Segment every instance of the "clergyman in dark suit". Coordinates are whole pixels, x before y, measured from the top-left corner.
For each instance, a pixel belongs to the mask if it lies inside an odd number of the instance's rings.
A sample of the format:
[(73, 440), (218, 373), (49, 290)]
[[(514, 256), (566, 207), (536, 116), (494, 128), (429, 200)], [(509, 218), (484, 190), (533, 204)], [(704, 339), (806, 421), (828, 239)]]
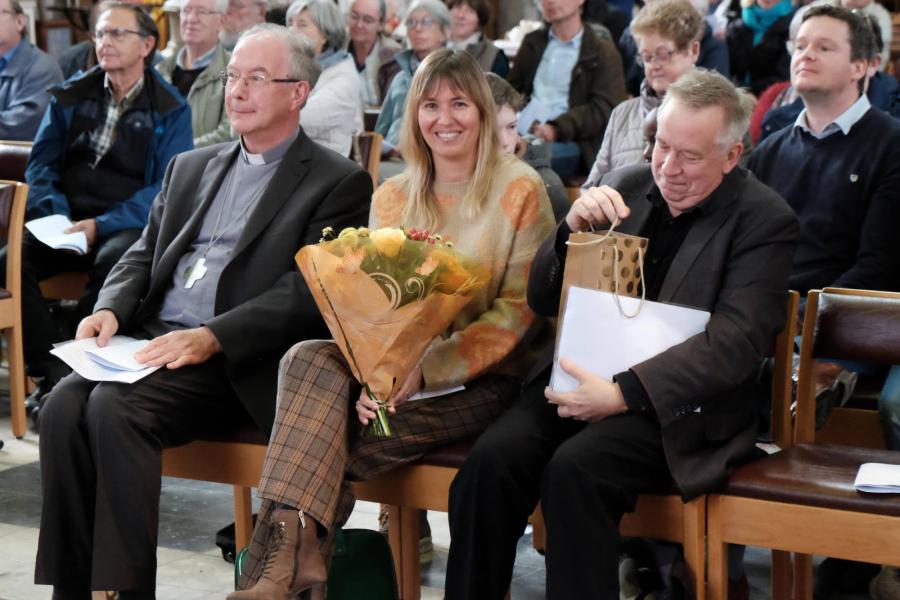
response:
[(651, 164), (608, 173), (600, 187), (587, 190), (539, 250), (532, 267), (528, 291), (529, 304), (538, 314), (557, 314), (569, 233), (622, 220), (618, 231), (649, 238), (642, 276), (647, 299), (707, 310), (712, 314), (705, 331), (605, 381), (567, 360), (562, 367), (580, 382), (576, 391), (558, 394), (547, 388), (550, 368), (526, 387), (518, 401), (480, 437), (452, 485), (450, 499), (451, 546), (447, 573), (447, 599), (503, 599), (510, 582), (517, 541), (539, 498), (547, 527), (547, 598), (618, 599), (618, 527), (622, 514), (632, 510), (638, 493), (666, 490), (674, 482), (686, 500), (707, 492), (724, 482), (730, 467), (753, 457), (756, 428), (756, 395), (764, 389), (754, 380), (785, 318), (787, 282), (799, 224), (784, 200), (738, 165), (750, 111), (740, 92), (723, 76), (694, 69), (669, 88), (659, 112), (657, 137)]
[(371, 179), (356, 164), (311, 142), (297, 125), (301, 109), (320, 72), (308, 42), (281, 26), (261, 25), (243, 34), (224, 75), (228, 116), (242, 140), (181, 154), (172, 160), (142, 236), (113, 269), (99, 295), (94, 314), (80, 323), (77, 338), (97, 336), (100, 346), (117, 332), (153, 340), (134, 357), (140, 362), (163, 368), (133, 384), (95, 383), (72, 373), (53, 388), (43, 409), (40, 441), (43, 505), (35, 581), (54, 585), (54, 599), (90, 598), (90, 590), (119, 590), (121, 599), (154, 597), (162, 449), (253, 422), (268, 433), (273, 423), (278, 360), (298, 340), (329, 336), (293, 258), (300, 246), (319, 241), (323, 227), (357, 226), (366, 223), (372, 190)]

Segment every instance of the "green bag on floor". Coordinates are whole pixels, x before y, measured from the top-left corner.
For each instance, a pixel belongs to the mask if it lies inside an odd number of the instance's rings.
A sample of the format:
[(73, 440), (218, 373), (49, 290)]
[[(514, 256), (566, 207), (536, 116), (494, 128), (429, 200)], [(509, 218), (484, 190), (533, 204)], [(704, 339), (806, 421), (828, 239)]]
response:
[[(365, 529), (340, 529), (337, 535), (335, 549), (329, 571), (327, 595), (329, 600), (357, 600), (362, 597), (371, 600), (398, 600), (398, 590), (390, 547), (385, 536), (379, 532)], [(239, 581), (247, 551), (246, 546), (238, 554), (235, 560), (235, 587)]]

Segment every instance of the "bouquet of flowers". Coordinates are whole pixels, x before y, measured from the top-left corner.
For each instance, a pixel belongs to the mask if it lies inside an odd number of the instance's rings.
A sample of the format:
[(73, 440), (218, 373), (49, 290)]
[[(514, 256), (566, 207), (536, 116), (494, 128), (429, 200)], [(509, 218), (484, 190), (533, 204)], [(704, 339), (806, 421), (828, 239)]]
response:
[(391, 437), (387, 414), (388, 400), (418, 363), (433, 339), (444, 331), (470, 299), (473, 292), (483, 286), (487, 279), (486, 271), (477, 263), (455, 251), (451, 242), (429, 232), (394, 228), (371, 230), (364, 228), (346, 228), (335, 239), (333, 230), (326, 228), (320, 243), (302, 248), (295, 258), (327, 325), (357, 379), (370, 397), (380, 405), (371, 431), (378, 437)]

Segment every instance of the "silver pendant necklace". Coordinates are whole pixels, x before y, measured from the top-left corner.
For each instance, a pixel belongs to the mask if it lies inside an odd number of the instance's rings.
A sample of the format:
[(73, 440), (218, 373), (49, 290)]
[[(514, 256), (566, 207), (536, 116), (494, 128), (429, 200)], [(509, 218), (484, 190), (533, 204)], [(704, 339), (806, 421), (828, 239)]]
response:
[[(211, 248), (227, 233), (237, 224), (242, 223), (242, 218), (258, 200), (266, 186), (265, 183), (259, 186), (250, 200), (243, 208), (230, 225), (225, 227), (223, 231), (218, 232), (219, 226), (225, 207), (225, 199), (230, 197), (236, 167), (230, 170), (223, 197), (210, 239), (200, 257), (194, 262), (188, 265), (183, 275), (185, 289), (190, 289), (209, 272), (206, 266), (206, 257)], [(236, 160), (240, 160), (239, 156)]]

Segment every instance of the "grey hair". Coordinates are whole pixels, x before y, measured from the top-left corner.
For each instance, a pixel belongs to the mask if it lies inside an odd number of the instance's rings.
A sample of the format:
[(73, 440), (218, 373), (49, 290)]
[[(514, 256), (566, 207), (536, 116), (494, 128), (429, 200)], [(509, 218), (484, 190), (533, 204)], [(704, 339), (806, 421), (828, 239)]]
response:
[[(383, 24), (385, 21), (387, 14), (387, 5), (385, 0), (377, 0), (378, 9), (379, 13), (379, 22)], [(354, 0), (350, 4), (348, 8), (348, 14), (352, 11), (352, 7), (356, 2), (358, 0)]]
[(409, 7), (404, 18), (404, 22), (415, 10), (425, 10), (434, 19), (435, 19), (442, 30), (446, 30), (450, 28), (452, 24), (452, 15), (444, 2), (437, 0), (415, 0)]
[(748, 128), (753, 108), (753, 102), (746, 91), (738, 88), (728, 79), (716, 72), (700, 68), (694, 68), (683, 75), (673, 84), (669, 86), (658, 112), (661, 113), (664, 107), (674, 99), (695, 111), (711, 107), (718, 107), (722, 109), (724, 118), (724, 126), (717, 138), (717, 144), (724, 150), (730, 149), (733, 145), (741, 141)]
[(345, 17), (336, 3), (330, 0), (297, 0), (289, 6), (286, 15), (286, 24), (290, 26), (293, 18), (298, 15), (304, 10), (308, 10), (311, 18), (326, 39), (326, 48), (338, 50), (343, 49), (347, 41), (347, 25)]
[(288, 77), (308, 82), (312, 90), (315, 86), (321, 73), (321, 68), (315, 58), (315, 52), (310, 42), (303, 36), (287, 27), (270, 23), (262, 23), (249, 28), (240, 35), (236, 44), (235, 48), (247, 39), (257, 35), (274, 37), (281, 41), (288, 53)]
[[(224, 14), (227, 12), (229, 4), (229, 0), (214, 0), (213, 7), (214, 11), (218, 13)], [(187, 2), (183, 1), (179, 3), (183, 6)]]
[(11, 3), (11, 8), (16, 15), (25, 15), (24, 11), (19, 1), (17, 0), (11, 0), (10, 5)]

